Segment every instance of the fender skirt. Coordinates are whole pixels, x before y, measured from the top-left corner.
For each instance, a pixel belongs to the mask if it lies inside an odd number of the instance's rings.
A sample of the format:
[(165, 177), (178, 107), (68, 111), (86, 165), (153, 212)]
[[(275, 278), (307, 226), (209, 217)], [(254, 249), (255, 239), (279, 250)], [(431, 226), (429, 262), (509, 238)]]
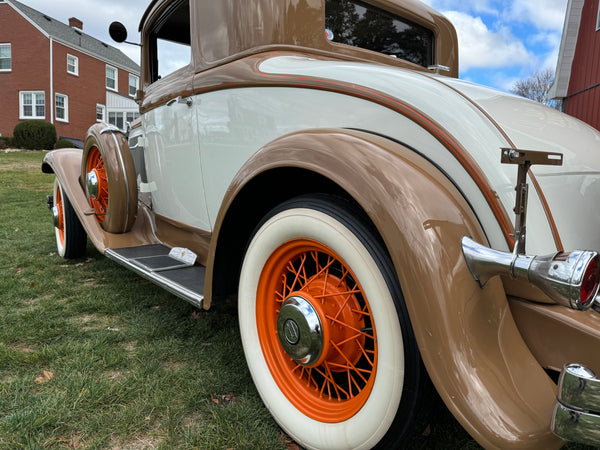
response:
[[(440, 396), (462, 426), (485, 448), (519, 449), (532, 448), (559, 448), (563, 442), (550, 432), (550, 421), (557, 388), (535, 359), (517, 329), (500, 278), (494, 277), (482, 290), (467, 269), (461, 250), (461, 238), (467, 234), (482, 244), (488, 244), (478, 220), (460, 192), (442, 172), (412, 150), (387, 139), (362, 132), (338, 129), (299, 132), (280, 138), (257, 152), (237, 174), (228, 190), (218, 217), (208, 258), (214, 258), (220, 228), (233, 201), (249, 182), (272, 170), (294, 167), (317, 173), (336, 183), (359, 203), (376, 226), (392, 257), (424, 364)], [(212, 280), (212, 260), (208, 261), (207, 281)], [(289, 180), (300, 184), (303, 180)], [(210, 297), (210, 287), (205, 293)]]

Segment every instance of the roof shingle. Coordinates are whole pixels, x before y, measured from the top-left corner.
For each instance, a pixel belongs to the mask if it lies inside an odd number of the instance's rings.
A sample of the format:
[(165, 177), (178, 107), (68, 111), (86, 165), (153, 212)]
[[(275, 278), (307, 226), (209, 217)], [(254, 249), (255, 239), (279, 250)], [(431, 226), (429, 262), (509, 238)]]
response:
[(88, 35), (81, 31), (42, 13), (15, 0), (6, 0), (6, 2), (11, 4), (20, 11), (47, 34), (58, 41), (60, 41), (74, 48), (93, 55), (109, 63), (122, 67), (135, 74), (139, 74), (140, 68), (137, 64), (118, 49)]

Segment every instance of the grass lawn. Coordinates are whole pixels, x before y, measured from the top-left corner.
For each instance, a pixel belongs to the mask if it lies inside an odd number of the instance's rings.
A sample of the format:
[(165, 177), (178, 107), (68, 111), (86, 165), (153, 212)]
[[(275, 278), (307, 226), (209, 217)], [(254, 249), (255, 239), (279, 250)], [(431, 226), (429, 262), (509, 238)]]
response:
[[(45, 196), (52, 191), (53, 176), (42, 174), (40, 168), (43, 152), (0, 153), (0, 373), (0, 448), (76, 448), (149, 449), (155, 448), (252, 449), (297, 448), (272, 419), (257, 394), (245, 364), (238, 331), (235, 305), (221, 305), (208, 312), (200, 311), (105, 258), (89, 244), (87, 258), (68, 261), (57, 256), (53, 230)], [(428, 431), (412, 448), (479, 448), (441, 404)]]

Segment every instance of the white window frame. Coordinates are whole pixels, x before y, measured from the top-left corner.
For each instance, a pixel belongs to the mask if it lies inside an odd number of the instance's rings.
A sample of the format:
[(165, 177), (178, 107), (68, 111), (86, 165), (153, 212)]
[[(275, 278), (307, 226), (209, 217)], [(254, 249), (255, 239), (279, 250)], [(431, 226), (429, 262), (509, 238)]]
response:
[[(67, 73), (77, 76), (79, 75), (79, 66), (78, 57), (70, 54), (67, 54)], [(74, 71), (70, 71), (69, 68), (69, 58), (73, 58), (74, 62), (74, 67), (75, 67)]]
[(600, 0), (598, 2), (597, 20), (596, 27), (596, 31), (599, 31), (600, 29)]
[[(68, 96), (64, 94), (56, 93), (55, 94), (55, 99), (54, 103), (55, 113), (55, 118), (57, 121), (69, 123), (68, 100)], [(56, 99), (60, 97), (64, 99), (64, 118), (59, 118), (58, 111), (58, 107), (56, 104)]]
[(12, 70), (12, 52), (11, 43), (0, 43), (0, 48), (8, 48), (9, 50), (10, 55), (9, 58), (10, 67), (7, 69), (0, 69), (0, 72), (11, 72)]
[(106, 65), (106, 71), (108, 72), (109, 68), (110, 69), (114, 70), (115, 77), (114, 82), (115, 85), (114, 88), (108, 86), (108, 79), (109, 81), (108, 73), (106, 73), (105, 81), (106, 89), (113, 91), (118, 92), (118, 69), (115, 67), (108, 65)]
[[(96, 121), (98, 122), (102, 122), (106, 123), (106, 106), (102, 104), (96, 104)], [(102, 111), (102, 118), (100, 119), (98, 119), (98, 111), (99, 107)]]
[[(133, 74), (129, 74), (128, 92), (129, 96), (135, 98), (136, 96), (137, 91), (139, 88), (139, 78)], [(136, 92), (133, 95), (131, 92), (131, 88), (134, 87)], [(132, 80), (134, 80), (134, 84), (132, 86)]]
[[(46, 115), (45, 100), (45, 91), (19, 91), (19, 118), (23, 120), (34, 119), (45, 119)], [(32, 116), (26, 116), (24, 112), (24, 95), (31, 94), (32, 96)], [(39, 94), (43, 95), (44, 99), (44, 115), (40, 116), (36, 115), (36, 111), (37, 105), (36, 101)]]

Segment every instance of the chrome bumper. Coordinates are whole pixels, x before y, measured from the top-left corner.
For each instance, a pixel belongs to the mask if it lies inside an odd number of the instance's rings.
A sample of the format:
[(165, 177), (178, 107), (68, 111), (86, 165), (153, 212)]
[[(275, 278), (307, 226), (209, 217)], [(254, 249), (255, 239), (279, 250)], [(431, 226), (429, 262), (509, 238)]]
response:
[(558, 388), (558, 395), (554, 409), (551, 425), (552, 432), (564, 440), (596, 446), (600, 445), (600, 380), (596, 376), (593, 371), (580, 364), (569, 364), (564, 367), (559, 379)]

